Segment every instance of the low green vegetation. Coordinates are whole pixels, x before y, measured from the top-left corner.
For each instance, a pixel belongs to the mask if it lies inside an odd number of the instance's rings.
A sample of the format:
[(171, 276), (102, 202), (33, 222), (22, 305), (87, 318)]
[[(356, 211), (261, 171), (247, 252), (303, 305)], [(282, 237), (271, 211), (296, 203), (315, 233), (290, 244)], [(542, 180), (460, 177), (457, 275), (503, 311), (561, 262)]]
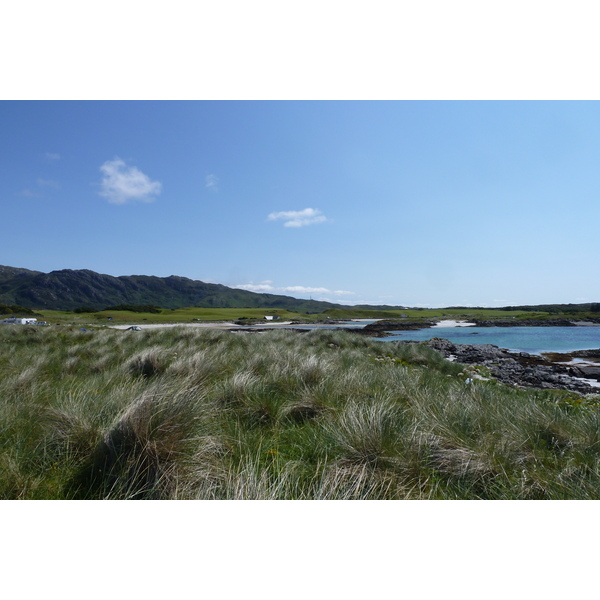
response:
[(139, 305), (125, 304), (116, 305), (107, 307), (102, 310), (107, 311), (127, 311), (139, 313), (149, 313), (158, 314), (162, 313), (162, 308), (158, 306), (152, 305)]
[(9, 305), (0, 303), (0, 315), (3, 316), (19, 315), (28, 316), (39, 316), (37, 313), (30, 309), (19, 305)]
[(353, 318), (376, 319), (390, 319), (407, 318), (411, 320), (450, 319), (508, 319), (513, 318), (517, 319), (542, 317), (546, 317), (549, 313), (539, 311), (534, 313), (517, 309), (509, 311), (499, 309), (471, 308), (442, 308), (438, 309), (393, 309), (387, 310), (365, 309), (329, 309), (322, 314), (336, 319)]
[(109, 319), (115, 323), (183, 323), (195, 321), (217, 322), (222, 321), (237, 321), (241, 319), (248, 319), (260, 321), (267, 315), (277, 316), (281, 320), (313, 322), (330, 320), (365, 319), (394, 319), (407, 318), (412, 321), (427, 321), (433, 319), (467, 319), (471, 318), (490, 319), (504, 319), (514, 317), (515, 319), (548, 318), (549, 313), (534, 313), (522, 311), (507, 312), (494, 309), (479, 309), (468, 312), (461, 309), (385, 310), (351, 309), (338, 309), (328, 310), (321, 313), (299, 313), (283, 309), (245, 308), (208, 308), (194, 307), (175, 309), (160, 309), (152, 306), (152, 311), (132, 310), (116, 306), (109, 309), (84, 311), (80, 308), (70, 311), (43, 310), (37, 311), (50, 323), (95, 324), (108, 324)]
[(152, 312), (148, 312), (119, 309), (115, 307), (110, 309), (84, 312), (45, 310), (39, 311), (47, 322), (54, 323), (81, 325), (110, 325), (128, 323), (188, 323), (196, 321), (205, 322), (233, 322), (243, 319), (250, 319), (256, 321), (265, 321), (264, 317), (268, 315), (276, 316), (283, 321), (300, 321), (313, 322), (327, 317), (322, 315), (291, 312), (283, 309), (277, 309), (203, 308), (195, 307), (176, 309), (164, 309), (153, 308)]
[(38, 327), (2, 326), (0, 330), (0, 499), (596, 499), (600, 497), (600, 407), (598, 397), (582, 397), (562, 392), (521, 390), (474, 379), (469, 368), (447, 361), (426, 345), (382, 342), (341, 331), (238, 333), (209, 329), (179, 328), (133, 331), (100, 328), (88, 331), (66, 326)]
[[(283, 320), (310, 322), (333, 320), (364, 319), (406, 319), (412, 321), (427, 321), (445, 319), (470, 320), (514, 320), (516, 326), (523, 320), (537, 320), (541, 321), (560, 318), (584, 320), (589, 319), (598, 319), (600, 313), (587, 310), (567, 312), (569, 305), (561, 305), (565, 311), (549, 310), (534, 310), (529, 307), (511, 309), (459, 308), (425, 309), (375, 309), (347, 308), (331, 309), (320, 312), (295, 312), (280, 308), (212, 308), (194, 307), (171, 309), (150, 305), (117, 305), (100, 310), (82, 306), (71, 311), (39, 310), (35, 314), (41, 315), (47, 322), (79, 325), (92, 324), (96, 325), (126, 323), (183, 323), (195, 321), (204, 321), (208, 322), (249, 320), (262, 321), (266, 315), (274, 315)], [(588, 308), (592, 305), (583, 305)]]

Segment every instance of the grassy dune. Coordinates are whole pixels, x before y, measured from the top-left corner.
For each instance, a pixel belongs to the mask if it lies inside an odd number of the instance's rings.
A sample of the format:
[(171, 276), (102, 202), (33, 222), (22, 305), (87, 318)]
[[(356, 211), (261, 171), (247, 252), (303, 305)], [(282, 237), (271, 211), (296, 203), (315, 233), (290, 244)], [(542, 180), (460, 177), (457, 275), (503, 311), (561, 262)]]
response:
[(466, 367), (445, 361), (435, 351), (417, 344), (384, 343), (338, 331), (275, 331), (260, 335), (180, 328), (134, 332), (103, 329), (85, 332), (65, 327), (42, 328), (7, 326), (0, 330), (0, 498), (47, 499), (461, 499), (580, 499), (600, 497), (600, 409), (597, 397), (581, 398), (561, 392), (522, 391), (487, 382), (464, 383), (471, 374)]

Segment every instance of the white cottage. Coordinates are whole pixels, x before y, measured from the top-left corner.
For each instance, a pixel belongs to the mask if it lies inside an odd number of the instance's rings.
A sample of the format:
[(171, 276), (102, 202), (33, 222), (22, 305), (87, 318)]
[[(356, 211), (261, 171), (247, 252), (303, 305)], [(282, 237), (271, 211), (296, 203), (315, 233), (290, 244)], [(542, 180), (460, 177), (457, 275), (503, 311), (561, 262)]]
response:
[(32, 324), (36, 324), (38, 319), (34, 318), (11, 317), (0, 321), (1, 324), (19, 324), (23, 325)]

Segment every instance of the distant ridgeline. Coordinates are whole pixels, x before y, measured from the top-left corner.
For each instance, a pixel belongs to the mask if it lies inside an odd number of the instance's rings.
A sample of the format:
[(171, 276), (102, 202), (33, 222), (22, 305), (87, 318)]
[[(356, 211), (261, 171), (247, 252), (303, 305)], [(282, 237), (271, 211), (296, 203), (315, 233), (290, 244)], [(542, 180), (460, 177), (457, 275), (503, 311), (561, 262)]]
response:
[[(337, 314), (333, 309), (379, 311), (382, 318), (387, 316), (382, 311), (409, 308), (400, 306), (358, 305), (353, 307), (326, 302), (293, 298), (289, 296), (253, 292), (176, 276), (162, 277), (135, 275), (114, 277), (89, 270), (59, 270), (48, 273), (0, 265), (0, 315), (34, 315), (31, 309), (74, 310), (89, 312), (103, 309), (154, 312), (161, 308), (172, 309), (190, 307), (213, 308), (241, 308), (282, 309), (302, 313), (320, 313), (327, 311)], [(562, 304), (527, 306), (512, 306), (495, 309), (508, 311), (515, 310), (563, 314), (600, 313), (600, 303)], [(472, 307), (446, 307), (451, 308), (463, 308), (467, 311), (476, 309)], [(376, 315), (364, 314), (372, 319)]]
[(328, 309), (344, 307), (333, 303), (300, 299), (282, 295), (257, 293), (216, 284), (212, 284), (177, 276), (161, 277), (138, 275), (113, 277), (88, 270), (59, 270), (45, 273), (0, 265), (0, 303), (10, 306), (15, 305), (29, 309), (71, 310), (85, 308), (100, 310), (109, 307), (113, 310), (132, 310), (132, 307), (177, 308), (191, 307), (216, 308), (281, 308), (296, 312), (321, 312)]

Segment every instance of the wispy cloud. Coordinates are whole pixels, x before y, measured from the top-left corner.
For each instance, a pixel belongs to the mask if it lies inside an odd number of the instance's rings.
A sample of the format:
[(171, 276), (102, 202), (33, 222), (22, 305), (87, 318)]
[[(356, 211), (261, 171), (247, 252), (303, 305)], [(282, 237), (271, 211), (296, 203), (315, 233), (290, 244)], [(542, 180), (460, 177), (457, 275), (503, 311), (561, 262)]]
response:
[(218, 186), (219, 182), (219, 180), (217, 176), (213, 174), (210, 174), (206, 176), (205, 181), (205, 187), (210, 190), (214, 192), (218, 191), (219, 190)]
[(104, 176), (101, 183), (101, 188), (100, 195), (107, 198), (110, 203), (117, 204), (123, 204), (131, 201), (152, 202), (156, 196), (160, 194), (162, 189), (162, 184), (157, 181), (153, 181), (145, 174), (135, 167), (131, 167), (119, 158), (115, 158), (114, 160), (105, 162), (100, 169)]
[(61, 186), (60, 186), (59, 182), (52, 180), (37, 179), (37, 182), (38, 186), (43, 187), (49, 187), (55, 189), (60, 189)]
[(331, 290), (327, 288), (319, 287), (293, 286), (289, 286), (284, 288), (286, 292), (291, 293), (295, 293), (306, 294), (310, 293), (321, 294), (331, 294), (335, 296), (348, 295), (352, 295), (355, 293), (350, 291), (344, 290)]
[(268, 220), (274, 221), (277, 220), (284, 220), (284, 227), (292, 227), (296, 228), (321, 223), (327, 221), (327, 218), (323, 215), (319, 209), (307, 208), (300, 211), (289, 211), (273, 212), (268, 215)]
[(234, 288), (250, 291), (264, 293), (275, 293), (276, 288), (272, 285), (272, 281), (267, 280), (257, 284), (252, 283), (235, 285)]
[(39, 198), (42, 196), (39, 194), (34, 192), (30, 189), (23, 189), (17, 194), (20, 196), (30, 198)]
[(327, 301), (339, 304), (352, 306), (363, 305), (381, 306), (388, 305), (401, 306), (401, 303), (391, 302), (384, 302), (380, 300), (358, 299), (347, 300), (341, 299), (336, 298), (336, 299), (324, 297), (319, 300)]
[(283, 287), (274, 286), (272, 280), (266, 280), (259, 283), (254, 283), (242, 284), (234, 286), (236, 288), (254, 292), (278, 294), (297, 294), (301, 295), (316, 294), (320, 295), (325, 294), (336, 296), (353, 295), (354, 292), (343, 290), (333, 290), (323, 287), (297, 286), (281, 286)]
[(55, 161), (60, 160), (61, 157), (60, 154), (56, 153), (46, 152), (44, 155), (45, 159), (49, 161)]

